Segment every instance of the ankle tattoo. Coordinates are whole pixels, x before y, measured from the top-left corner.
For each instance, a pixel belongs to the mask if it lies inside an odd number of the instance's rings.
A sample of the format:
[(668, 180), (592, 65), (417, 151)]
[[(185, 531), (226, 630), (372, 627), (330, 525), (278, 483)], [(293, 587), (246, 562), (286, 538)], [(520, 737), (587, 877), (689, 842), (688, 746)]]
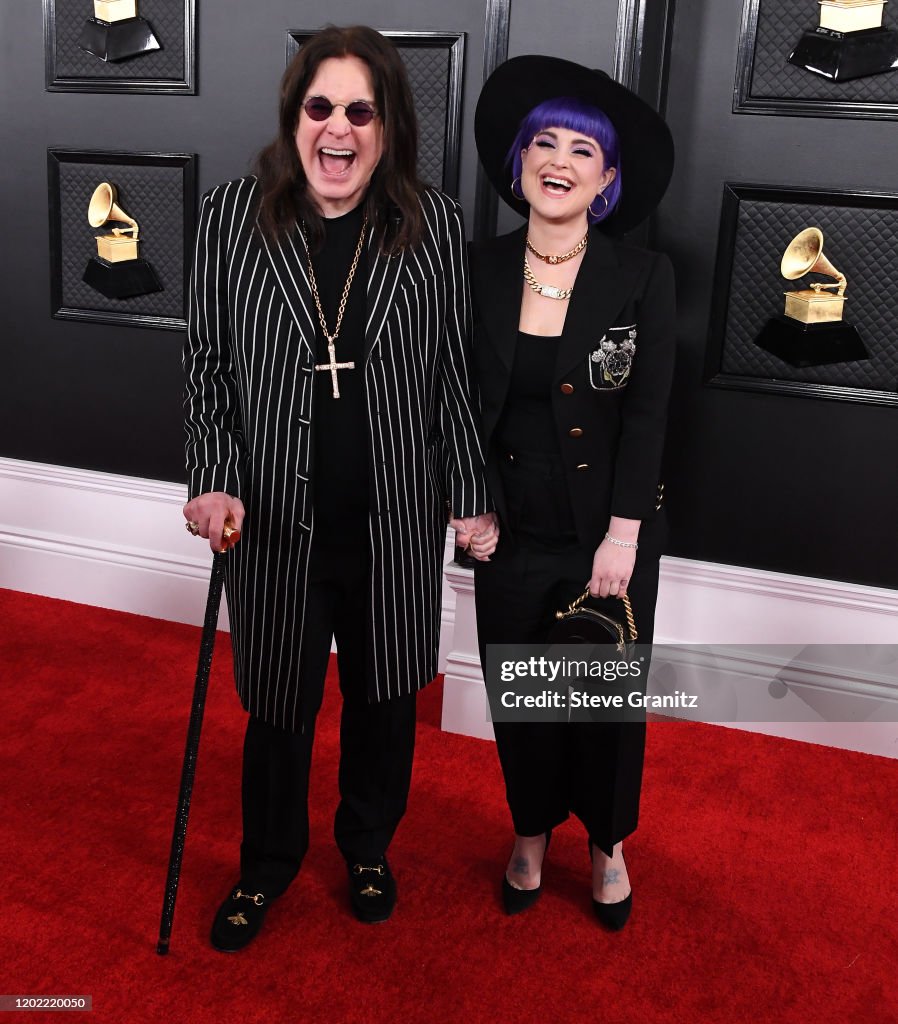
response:
[(514, 873), (522, 875), (529, 875), (529, 860), (525, 857), (519, 856), (514, 859), (512, 869)]

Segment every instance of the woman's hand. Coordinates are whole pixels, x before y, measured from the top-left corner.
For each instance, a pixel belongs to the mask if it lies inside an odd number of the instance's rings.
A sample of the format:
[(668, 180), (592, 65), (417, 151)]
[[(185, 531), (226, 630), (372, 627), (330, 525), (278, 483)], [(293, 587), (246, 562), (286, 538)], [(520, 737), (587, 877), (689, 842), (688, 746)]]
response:
[(498, 542), (499, 534), (498, 519), (494, 511), (474, 517), (468, 517), (460, 519), (452, 517), (449, 524), (456, 530), (456, 543), (465, 549), (469, 549), (475, 558), (482, 561), (489, 561), (489, 557), (495, 550)]
[[(224, 492), (208, 492), (198, 496), (187, 503), (183, 508), (184, 519), (197, 525), (197, 535), (209, 539), (211, 550), (216, 553), (226, 550), (239, 538), (245, 514), (244, 506), (241, 500)], [(233, 540), (229, 543), (223, 542), (223, 533), (226, 520), (235, 532)]]
[(604, 598), (610, 596), (623, 597), (633, 573), (636, 557), (636, 547), (621, 547), (612, 543), (607, 539), (602, 541), (594, 556), (589, 588), (591, 595)]

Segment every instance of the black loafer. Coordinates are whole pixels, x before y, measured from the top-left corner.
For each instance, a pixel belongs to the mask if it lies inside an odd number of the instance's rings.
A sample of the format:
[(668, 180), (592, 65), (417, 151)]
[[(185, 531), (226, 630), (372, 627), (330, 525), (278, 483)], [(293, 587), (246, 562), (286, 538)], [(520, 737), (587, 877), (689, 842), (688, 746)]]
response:
[(213, 947), (221, 952), (237, 952), (249, 945), (259, 932), (272, 901), (259, 892), (244, 891), (239, 884), (232, 891), (219, 908), (215, 916), (211, 932), (210, 940)]
[(348, 862), (350, 903), (357, 919), (365, 923), (377, 923), (385, 921), (390, 917), (395, 906), (397, 894), (396, 883), (385, 857), (368, 862)]

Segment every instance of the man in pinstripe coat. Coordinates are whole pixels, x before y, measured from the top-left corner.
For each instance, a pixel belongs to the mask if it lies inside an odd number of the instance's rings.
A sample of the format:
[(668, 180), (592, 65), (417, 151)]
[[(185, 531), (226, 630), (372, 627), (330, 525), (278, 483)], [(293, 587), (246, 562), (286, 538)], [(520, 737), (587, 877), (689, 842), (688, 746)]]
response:
[(347, 862), (351, 906), (359, 920), (373, 923), (390, 917), (397, 893), (385, 853), (405, 809), (414, 750), (415, 693), (436, 675), (446, 504), (449, 500), (461, 538), (483, 559), (495, 548), (497, 530), (485, 486), (469, 372), (469, 312), (464, 232), (458, 203), (417, 181), (413, 105), (402, 62), (392, 45), (371, 28), (326, 29), (307, 42), (284, 74), (278, 138), (259, 156), (257, 175), (218, 186), (204, 197), (196, 247), (185, 363), (190, 500), (184, 514), (218, 551), (226, 520), (243, 535), (227, 557), (226, 582), (238, 693), (249, 716), (243, 756), (243, 835), (239, 881), (216, 913), (211, 943), (223, 951), (242, 949), (256, 936), (272, 901), (283, 894), (297, 873), (309, 843), (307, 801), (311, 750), (331, 644), (336, 637), (343, 704), (336, 841)]

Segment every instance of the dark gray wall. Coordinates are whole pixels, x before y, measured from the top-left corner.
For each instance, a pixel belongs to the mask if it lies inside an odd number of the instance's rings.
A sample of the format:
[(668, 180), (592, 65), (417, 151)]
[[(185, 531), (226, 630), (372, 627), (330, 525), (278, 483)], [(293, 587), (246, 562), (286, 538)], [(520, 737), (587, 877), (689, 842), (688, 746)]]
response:
[[(895, 586), (898, 578), (894, 525), (898, 491), (895, 471), (898, 411), (890, 408), (714, 390), (701, 384), (723, 180), (881, 189), (894, 188), (892, 169), (898, 165), (898, 123), (735, 115), (730, 111), (742, 0), (680, 0), (674, 29), (667, 111), (678, 145), (678, 171), (657, 223), (657, 245), (672, 252), (680, 282), (680, 360), (668, 451), (667, 480), (675, 555)], [(0, 295), (3, 317), (0, 353), (0, 456), (171, 480), (182, 480), (180, 333), (57, 321), (49, 316), (46, 147), (197, 152), (200, 190), (246, 172), (253, 154), (272, 135), (286, 28), (316, 28), (322, 8), (270, 0), (265, 5), (218, 0), (200, 6), (198, 28), (199, 95), (193, 97), (97, 95), (45, 92), (41, 5), (19, 3), (0, 6), (0, 203)], [(472, 225), (477, 172), (470, 127), (482, 70), (484, 0), (463, 0), (451, 6), (408, 0), (378, 6), (340, 0), (327, 11), (340, 24), (361, 19), (382, 28), (468, 31), (460, 194)], [(512, 0), (508, 53), (544, 52), (612, 68), (617, 2)], [(517, 219), (500, 207), (499, 229), (512, 228)]]
[(675, 555), (894, 587), (898, 584), (898, 546), (896, 542), (898, 408), (714, 389), (702, 384), (723, 181), (731, 181), (828, 188), (894, 190), (898, 163), (898, 123), (870, 120), (744, 115), (731, 113), (742, 0), (684, 0), (676, 5), (667, 112), (677, 145), (677, 170), (657, 223), (656, 244), (673, 255), (678, 279), (680, 351), (673, 416), (668, 437), (668, 492)]
[[(0, 452), (3, 456), (169, 480), (184, 478), (181, 409), (181, 333), (61, 321), (50, 318), (46, 164), (47, 147), (197, 153), (199, 194), (214, 184), (246, 173), (253, 155), (273, 135), (287, 29), (315, 29), (326, 17), (339, 25), (362, 21), (384, 29), (464, 30), (467, 37), (460, 194), (470, 229), (473, 222), (477, 167), (471, 129), (483, 62), (485, 0), (391, 0), (380, 4), (337, 0), (325, 6), (273, 0), (254, 4), (237, 0), (199, 1), (198, 6), (198, 96), (119, 95), (45, 92), (41, 3), (4, 3), (0, 9), (0, 92), (3, 156), (0, 162), (3, 237), (0, 278), (3, 327), (0, 352)], [(515, 0), (512, 11), (510, 53), (543, 51), (611, 65), (617, 2), (602, 3), (600, 9), (566, 0), (550, 12), (536, 0)]]

